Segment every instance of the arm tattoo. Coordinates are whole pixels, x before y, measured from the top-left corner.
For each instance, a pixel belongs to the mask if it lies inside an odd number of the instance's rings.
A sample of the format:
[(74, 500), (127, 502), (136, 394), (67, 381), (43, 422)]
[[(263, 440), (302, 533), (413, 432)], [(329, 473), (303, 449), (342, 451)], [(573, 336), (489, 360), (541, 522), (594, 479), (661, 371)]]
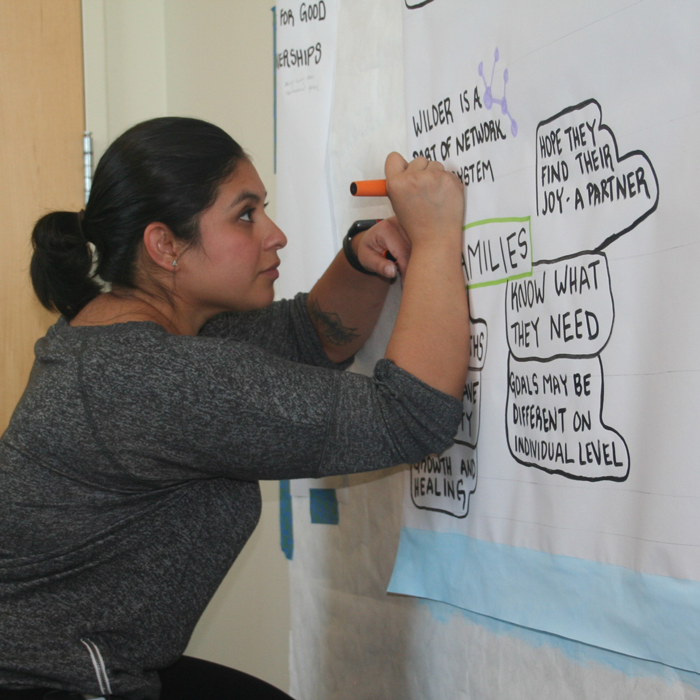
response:
[(357, 329), (344, 326), (338, 314), (334, 312), (324, 312), (316, 299), (308, 299), (308, 307), (310, 316), (320, 336), (330, 345), (339, 346), (347, 345), (361, 336), (356, 333)]

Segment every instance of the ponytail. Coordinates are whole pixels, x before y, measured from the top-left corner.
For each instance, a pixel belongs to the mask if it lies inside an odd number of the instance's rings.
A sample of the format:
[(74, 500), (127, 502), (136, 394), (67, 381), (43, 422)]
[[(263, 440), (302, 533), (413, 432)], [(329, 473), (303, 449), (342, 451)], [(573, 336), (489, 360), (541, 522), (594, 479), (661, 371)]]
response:
[(58, 211), (47, 214), (36, 222), (32, 235), (33, 254), (30, 267), (31, 279), (35, 293), (44, 307), (52, 311), (58, 311), (69, 319), (75, 317), (82, 308), (101, 292), (100, 284), (92, 277), (92, 255), (83, 232), (82, 220), (83, 213)]

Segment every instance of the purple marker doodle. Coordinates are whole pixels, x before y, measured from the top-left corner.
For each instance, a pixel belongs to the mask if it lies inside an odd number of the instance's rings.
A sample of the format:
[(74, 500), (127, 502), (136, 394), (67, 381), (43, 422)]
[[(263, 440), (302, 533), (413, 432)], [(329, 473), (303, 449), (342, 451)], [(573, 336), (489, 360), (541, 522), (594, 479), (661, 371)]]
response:
[(508, 111), (508, 106), (506, 96), (506, 88), (508, 81), (508, 69), (503, 70), (503, 95), (500, 99), (494, 98), (492, 89), (496, 64), (499, 60), (499, 51), (497, 47), (494, 52), (494, 59), (489, 83), (484, 76), (483, 61), (479, 63), (478, 72), (484, 83), (484, 91), (483, 102), (486, 109), (491, 110), (494, 105), (500, 105), (502, 114), (510, 119), (511, 131), (513, 137), (517, 137), (518, 127), (516, 122)]

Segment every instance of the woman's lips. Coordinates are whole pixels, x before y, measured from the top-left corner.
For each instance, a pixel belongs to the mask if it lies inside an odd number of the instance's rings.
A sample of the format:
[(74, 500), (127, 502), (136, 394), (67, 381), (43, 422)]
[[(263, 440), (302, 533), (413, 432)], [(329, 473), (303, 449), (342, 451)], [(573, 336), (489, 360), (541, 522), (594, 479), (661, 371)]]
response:
[(279, 262), (267, 269), (262, 271), (260, 274), (264, 275), (274, 280), (278, 278), (279, 274), (278, 267), (280, 263)]

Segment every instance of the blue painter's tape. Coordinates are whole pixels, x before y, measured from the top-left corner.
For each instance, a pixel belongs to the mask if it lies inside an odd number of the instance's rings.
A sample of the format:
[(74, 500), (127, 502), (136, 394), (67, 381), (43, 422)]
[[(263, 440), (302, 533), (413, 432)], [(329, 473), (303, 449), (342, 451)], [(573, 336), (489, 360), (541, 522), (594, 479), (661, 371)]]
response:
[(403, 528), (395, 567), (389, 586), (391, 592), (442, 601), (484, 615), (515, 624), (694, 673), (700, 672), (700, 645), (697, 641), (700, 624), (700, 583), (655, 575), (641, 574), (623, 567), (481, 541), (461, 535)]
[(659, 663), (628, 656), (561, 637), (526, 628), (475, 613), (434, 600), (424, 599), (418, 601), (429, 608), (432, 617), (438, 624), (446, 624), (455, 615), (461, 616), (466, 622), (480, 626), (495, 635), (505, 635), (519, 639), (535, 648), (546, 646), (559, 650), (572, 661), (582, 665), (593, 663), (619, 671), (632, 678), (647, 677), (663, 678), (669, 685), (681, 681), (700, 691), (700, 675), (667, 666)]
[(282, 480), (280, 483), (280, 491), (279, 495), (280, 503), (280, 542), (282, 550), (288, 560), (292, 560), (294, 547), (293, 522), (290, 482), (289, 480)]
[(310, 491), (310, 508), (311, 522), (314, 524), (332, 524), (337, 525), (339, 522), (339, 513), (337, 496), (335, 489), (312, 489)]

